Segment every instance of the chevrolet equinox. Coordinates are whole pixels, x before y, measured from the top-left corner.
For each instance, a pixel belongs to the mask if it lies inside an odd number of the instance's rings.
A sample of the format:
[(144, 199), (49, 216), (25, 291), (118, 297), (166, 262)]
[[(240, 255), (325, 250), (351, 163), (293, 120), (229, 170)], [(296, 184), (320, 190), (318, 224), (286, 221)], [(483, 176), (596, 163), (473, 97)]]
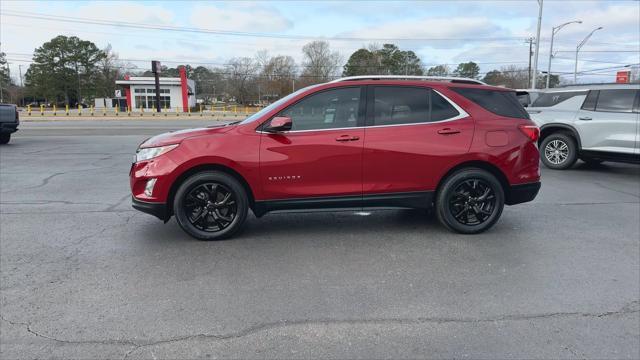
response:
[(517, 99), (513, 90), (489, 86), (472, 79), (398, 76), (361, 76), (340, 79), (299, 90), (281, 99), (242, 121), (224, 125), (165, 133), (146, 140), (138, 148), (130, 173), (133, 207), (167, 222), (173, 214), (182, 229), (197, 239), (214, 240), (231, 237), (241, 229), (250, 208), (257, 218), (269, 212), (319, 210), (400, 208), (433, 209), (440, 222), (448, 229), (463, 234), (479, 233), (492, 227), (500, 217), (504, 206), (533, 201), (540, 188), (539, 155), (537, 145), (539, 131)]

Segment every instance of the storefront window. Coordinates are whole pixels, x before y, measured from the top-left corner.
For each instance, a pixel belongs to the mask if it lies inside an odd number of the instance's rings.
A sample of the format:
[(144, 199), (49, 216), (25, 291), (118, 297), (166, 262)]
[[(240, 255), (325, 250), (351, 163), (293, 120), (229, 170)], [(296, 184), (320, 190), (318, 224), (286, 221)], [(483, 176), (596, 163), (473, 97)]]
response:
[[(156, 105), (155, 90), (154, 88), (140, 89), (138, 88), (134, 90), (135, 95), (135, 106), (138, 110), (141, 106), (144, 109), (155, 109)], [(170, 89), (160, 89), (160, 106), (162, 109), (167, 108), (167, 109), (171, 108), (170, 93)]]

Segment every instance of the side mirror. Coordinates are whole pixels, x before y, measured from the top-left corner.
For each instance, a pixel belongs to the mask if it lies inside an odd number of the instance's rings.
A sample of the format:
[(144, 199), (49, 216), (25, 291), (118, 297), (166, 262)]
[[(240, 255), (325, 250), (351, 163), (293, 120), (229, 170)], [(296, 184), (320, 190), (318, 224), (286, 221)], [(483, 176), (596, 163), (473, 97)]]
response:
[(292, 126), (292, 121), (290, 117), (274, 117), (270, 122), (264, 129), (267, 132), (274, 133), (286, 131), (291, 130)]

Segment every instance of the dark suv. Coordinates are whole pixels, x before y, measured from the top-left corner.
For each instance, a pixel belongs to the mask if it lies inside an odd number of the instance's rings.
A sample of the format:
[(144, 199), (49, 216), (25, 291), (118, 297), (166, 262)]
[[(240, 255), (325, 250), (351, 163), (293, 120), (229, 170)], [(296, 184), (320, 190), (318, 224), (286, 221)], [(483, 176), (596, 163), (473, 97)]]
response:
[(19, 120), (19, 113), (17, 109), (16, 105), (10, 104), (0, 104), (0, 144), (7, 144), (10, 140), (12, 134), (18, 130)]
[(303, 89), (283, 98), (243, 121), (225, 125), (167, 133), (150, 138), (140, 145), (130, 175), (134, 208), (152, 214), (165, 221), (175, 214), (178, 223), (187, 233), (201, 240), (221, 239), (235, 234), (241, 227), (250, 208), (258, 218), (268, 212), (318, 209), (410, 208), (429, 209), (433, 207), (440, 222), (449, 229), (462, 233), (477, 233), (488, 229), (499, 219), (504, 206), (531, 201), (540, 189), (538, 130), (511, 90), (489, 86), (471, 79), (415, 77), (365, 76), (345, 78)]

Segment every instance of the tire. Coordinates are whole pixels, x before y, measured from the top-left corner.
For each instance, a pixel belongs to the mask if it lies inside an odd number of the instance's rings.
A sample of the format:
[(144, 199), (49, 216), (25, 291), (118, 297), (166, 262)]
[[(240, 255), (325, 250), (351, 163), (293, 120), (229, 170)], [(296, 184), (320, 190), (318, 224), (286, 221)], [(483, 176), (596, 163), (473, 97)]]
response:
[(553, 133), (545, 138), (541, 143), (540, 152), (542, 163), (548, 168), (556, 170), (564, 170), (572, 167), (578, 159), (578, 151), (576, 141), (569, 135), (562, 133)]
[(8, 134), (0, 134), (0, 144), (5, 144), (9, 143), (11, 135), (12, 134), (6, 133)]
[(183, 230), (196, 239), (208, 241), (225, 239), (231, 237), (240, 231), (247, 216), (249, 205), (248, 197), (242, 184), (232, 176), (222, 172), (214, 171), (207, 171), (193, 175), (185, 180), (179, 187), (174, 198), (173, 207), (177, 222)]
[(505, 198), (503, 186), (497, 178), (487, 171), (476, 168), (460, 169), (445, 179), (436, 196), (436, 214), (439, 221), (448, 229), (455, 232), (465, 234), (472, 234), (484, 232), (493, 226), (501, 216), (504, 206)]

